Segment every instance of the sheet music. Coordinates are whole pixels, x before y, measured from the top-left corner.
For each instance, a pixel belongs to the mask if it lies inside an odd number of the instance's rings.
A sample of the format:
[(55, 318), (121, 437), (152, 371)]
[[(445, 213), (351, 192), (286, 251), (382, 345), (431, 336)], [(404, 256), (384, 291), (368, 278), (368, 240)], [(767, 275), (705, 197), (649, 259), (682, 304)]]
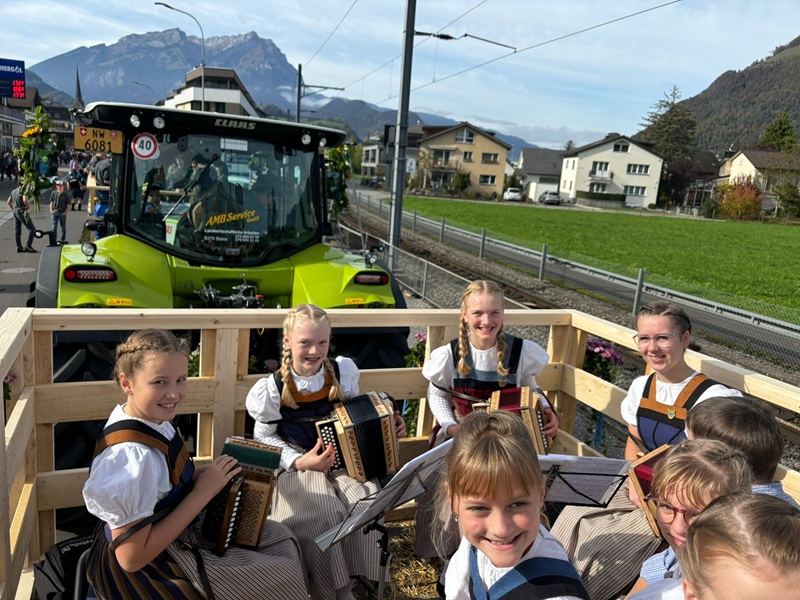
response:
[(631, 461), (601, 457), (578, 456), (550, 454), (538, 457), (542, 471), (548, 478), (548, 488), (545, 501), (587, 506), (605, 506), (624, 480)]
[[(441, 468), (441, 462), (452, 444), (452, 439), (407, 462), (392, 478), (386, 486), (373, 497), (369, 496), (356, 503), (347, 519), (340, 525), (331, 529), (317, 537), (315, 541), (320, 549), (324, 550), (353, 532), (380, 518), (387, 512), (417, 497), (425, 491), (424, 483), (435, 468)], [(364, 503), (371, 503), (362, 512), (358, 512)]]

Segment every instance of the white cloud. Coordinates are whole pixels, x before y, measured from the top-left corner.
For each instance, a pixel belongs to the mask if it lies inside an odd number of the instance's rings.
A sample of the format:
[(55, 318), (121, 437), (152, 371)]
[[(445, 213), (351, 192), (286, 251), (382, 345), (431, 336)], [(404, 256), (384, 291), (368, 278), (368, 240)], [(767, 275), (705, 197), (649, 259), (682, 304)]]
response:
[[(471, 37), (449, 41), (415, 38), (411, 110), (439, 113), (457, 120), (470, 120), (469, 115), (483, 115), (484, 122), (495, 122), (536, 144), (564, 143), (556, 137), (578, 140), (602, 131), (634, 132), (651, 105), (676, 84), (686, 98), (701, 92), (726, 70), (744, 68), (797, 36), (797, 0), (775, 0), (767, 2), (707, 0), (679, 2), (576, 35), (569, 34), (664, 3), (657, 0), (618, 0), (602, 3), (592, 0), (573, 0), (569, 2), (498, 0), (461, 2), (431, 0), (417, 4), (416, 30), (475, 36), (516, 47), (520, 52), (502, 57), (510, 50)], [(405, 3), (343, 0), (239, 0), (224, 5), (208, 0), (172, 0), (171, 5), (190, 12), (201, 22), (206, 37), (254, 32), (275, 42), (293, 66), (303, 62), (306, 82), (348, 88), (340, 95), (396, 109), (398, 100)], [(41, 0), (33, 13), (24, 2), (9, 3), (3, 10), (4, 23), (14, 23), (0, 34), (6, 58), (23, 59), (28, 66), (83, 45), (112, 44), (125, 35), (178, 27), (190, 35), (200, 35), (197, 26), (189, 17), (146, 2), (129, 3), (87, 0), (77, 3)], [(350, 8), (351, 12), (328, 41), (324, 42)], [(483, 67), (471, 68), (498, 57), (502, 58)]]

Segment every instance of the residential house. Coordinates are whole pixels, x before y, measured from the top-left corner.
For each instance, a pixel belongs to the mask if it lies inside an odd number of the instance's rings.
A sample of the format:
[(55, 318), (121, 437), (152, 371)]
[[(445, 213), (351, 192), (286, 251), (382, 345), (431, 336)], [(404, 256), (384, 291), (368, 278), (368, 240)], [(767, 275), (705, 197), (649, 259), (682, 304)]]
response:
[(380, 135), (372, 135), (363, 142), (362, 147), (361, 174), (361, 178), (370, 178), (378, 176), (383, 176), (385, 173), (385, 159), (384, 144)]
[(663, 159), (654, 153), (652, 145), (615, 133), (611, 133), (601, 140), (565, 152), (562, 161), (560, 192), (563, 197), (578, 200), (593, 198), (602, 200), (602, 195), (610, 195), (609, 199), (624, 198), (625, 204), (632, 207), (645, 207), (656, 202), (663, 163)]
[(494, 133), (483, 130), (466, 122), (462, 122), (455, 126), (437, 127), (423, 127), (425, 135), (420, 141), (420, 147), (418, 167), (423, 169), (423, 187), (439, 188), (452, 183), (457, 172), (462, 170), (470, 175), (470, 186), (467, 191), (498, 198), (503, 194), (505, 168), (508, 152), (512, 146), (495, 137)]
[(163, 103), (164, 107), (191, 110), (200, 110), (204, 101), (206, 111), (234, 115), (260, 117), (264, 114), (257, 108), (256, 103), (234, 69), (213, 67), (197, 67), (185, 75), (185, 86), (170, 94)]
[(523, 199), (528, 198), (535, 202), (541, 194), (550, 191), (558, 191), (564, 151), (539, 148), (522, 148), (518, 169), (520, 174)]
[[(405, 175), (406, 184), (416, 174), (418, 154), (419, 154), (419, 142), (423, 136), (423, 128), (420, 124), (408, 126), (406, 136), (406, 154)], [(396, 125), (385, 124), (382, 138), (383, 146), (383, 161), (385, 164), (385, 170), (387, 185), (387, 190), (392, 188), (395, 151)]]
[(17, 110), (4, 106), (0, 105), (0, 152), (11, 151), (14, 147), (17, 139), (21, 137), (26, 128), (26, 120), (24, 114)]
[(741, 180), (750, 179), (763, 192), (762, 209), (768, 211), (775, 209), (775, 196), (772, 190), (774, 186), (788, 181), (800, 186), (800, 158), (774, 151), (748, 149), (739, 151), (724, 160), (719, 169), (719, 177), (716, 183), (727, 182), (734, 183)]

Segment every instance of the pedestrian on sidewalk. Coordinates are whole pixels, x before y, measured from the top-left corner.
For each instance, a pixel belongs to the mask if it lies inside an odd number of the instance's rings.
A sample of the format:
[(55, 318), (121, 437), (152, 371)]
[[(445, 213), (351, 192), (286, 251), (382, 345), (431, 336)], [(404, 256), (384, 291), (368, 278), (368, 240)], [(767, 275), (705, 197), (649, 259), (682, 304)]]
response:
[[(17, 248), (17, 252), (37, 252), (32, 245), (36, 229), (29, 214), (30, 205), (27, 197), (21, 194), (21, 189), (17, 186), (11, 193), (7, 201), (8, 205), (12, 209), (15, 220), (15, 239)], [(21, 241), (21, 229), (23, 225), (29, 229), (27, 245), (23, 247)]]
[(62, 245), (67, 244), (66, 237), (66, 214), (70, 211), (72, 204), (72, 199), (70, 193), (66, 190), (64, 182), (61, 178), (55, 181), (55, 189), (51, 194), (50, 208), (53, 237), (54, 241), (56, 237), (59, 223), (61, 227), (61, 238), (58, 243)]

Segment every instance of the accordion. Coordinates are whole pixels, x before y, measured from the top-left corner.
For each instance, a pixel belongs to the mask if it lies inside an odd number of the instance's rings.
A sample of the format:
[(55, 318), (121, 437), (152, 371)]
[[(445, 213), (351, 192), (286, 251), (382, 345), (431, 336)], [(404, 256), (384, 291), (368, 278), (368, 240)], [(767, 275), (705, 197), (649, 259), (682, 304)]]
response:
[(521, 417), (533, 440), (538, 455), (548, 454), (550, 447), (550, 441), (544, 434), (545, 423), (544, 418), (544, 408), (539, 391), (533, 389), (529, 387), (513, 388), (493, 392), (489, 401), (472, 405), (474, 410), (486, 410), (490, 412), (498, 410), (504, 410), (514, 413)]
[(232, 479), (207, 506), (202, 531), (204, 537), (216, 543), (214, 552), (221, 557), (231, 543), (252, 548), (258, 548), (262, 532), (269, 513), (275, 482), (275, 472), (278, 468), (282, 450), (280, 447), (272, 446), (239, 437), (228, 437), (223, 447), (222, 453), (236, 458), (242, 468), (241, 473)]
[(317, 431), (325, 446), (333, 444), (335, 457), (332, 469), (346, 468), (349, 476), (361, 482), (395, 473), (399, 467), (398, 444), (394, 419), (394, 407), (393, 400), (388, 394), (372, 391), (348, 400), (344, 403), (335, 403), (330, 418), (316, 422)]
[(628, 470), (629, 480), (629, 484), (634, 490), (639, 499), (649, 524), (651, 528), (657, 537), (662, 537), (660, 530), (655, 519), (656, 503), (647, 499), (650, 494), (653, 481), (653, 473), (655, 465), (665, 456), (665, 452), (672, 447), (668, 445), (663, 445), (632, 462)]

